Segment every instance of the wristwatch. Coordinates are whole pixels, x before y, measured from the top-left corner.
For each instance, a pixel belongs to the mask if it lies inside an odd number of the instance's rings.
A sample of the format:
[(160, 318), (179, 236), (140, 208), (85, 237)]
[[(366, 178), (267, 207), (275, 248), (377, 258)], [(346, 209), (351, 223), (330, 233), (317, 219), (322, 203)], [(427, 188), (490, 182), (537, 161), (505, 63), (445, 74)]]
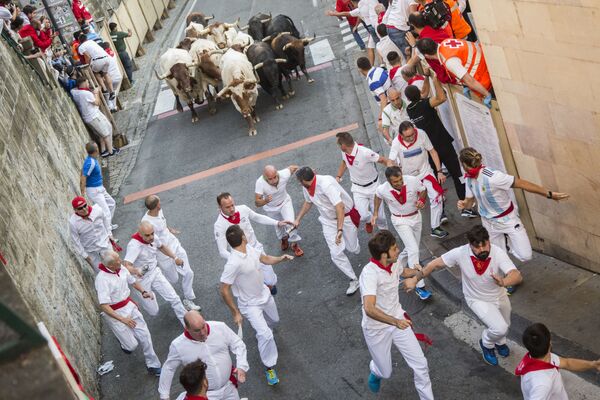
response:
[(553, 198), (553, 194), (552, 191), (548, 191), (546, 196), (548, 199), (552, 199)]

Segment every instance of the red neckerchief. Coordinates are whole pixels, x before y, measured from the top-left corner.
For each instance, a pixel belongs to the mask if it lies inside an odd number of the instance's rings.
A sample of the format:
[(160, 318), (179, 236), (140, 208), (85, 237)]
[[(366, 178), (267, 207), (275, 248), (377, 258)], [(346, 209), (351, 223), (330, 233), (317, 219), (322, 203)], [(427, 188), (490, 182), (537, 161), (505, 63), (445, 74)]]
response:
[(550, 363), (537, 359), (531, 357), (529, 353), (526, 353), (525, 355), (518, 365), (515, 370), (515, 375), (522, 376), (530, 372), (531, 372), (556, 368), (558, 371), (559, 367)]
[(110, 274), (114, 274), (118, 276), (121, 269), (120, 269), (114, 272), (109, 269), (101, 263), (100, 262), (99, 267), (100, 270)]
[(393, 188), (392, 187), (391, 193), (398, 202), (403, 205), (404, 204), (406, 203), (406, 196), (407, 194), (406, 189), (406, 185), (403, 185), (401, 191), (399, 192)]
[(480, 167), (472, 168), (467, 170), (464, 176), (466, 178), (476, 179), (478, 176), (481, 170), (486, 166), (483, 165), (478, 166)]
[(239, 211), (237, 211), (231, 216), (226, 216), (225, 214), (221, 213), (224, 218), (229, 222), (236, 225), (240, 223), (240, 215)]
[(310, 196), (313, 197), (314, 197), (316, 188), (316, 174), (313, 180), (313, 181), (308, 189), (307, 189)]
[(92, 219), (90, 218), (92, 210), (92, 206), (89, 206), (88, 204), (88, 214), (86, 216), (82, 216), (78, 214), (75, 214), (81, 217), (83, 219)]
[(207, 397), (200, 395), (194, 395), (187, 393), (184, 399), (185, 400), (208, 400), (208, 397)]
[(489, 257), (485, 260), (480, 260), (476, 257), (474, 256), (470, 256), (471, 259), (476, 273), (479, 275), (483, 275), (487, 269), (491, 261), (491, 257)]
[(371, 258), (370, 261), (371, 262), (381, 269), (387, 272), (391, 275), (392, 274), (392, 270), (393, 263), (391, 263), (386, 266), (385, 266), (382, 264), (377, 260), (373, 258)]
[(152, 243), (149, 243), (145, 241), (142, 237), (139, 232), (137, 232), (131, 236), (131, 238), (136, 240), (143, 244), (152, 246)]
[(392, 79), (393, 80), (396, 74), (400, 69), (400, 66), (395, 66), (390, 70), (389, 75), (390, 79)]
[(89, 88), (77, 88), (77, 90), (92, 92), (93, 91)]
[[(193, 338), (187, 330), (188, 329), (184, 329), (184, 336), (189, 339), (193, 341), (199, 342), (197, 340)], [(210, 334), (210, 327), (208, 323), (206, 323), (207, 331), (207, 338)]]
[(397, 136), (399, 142), (407, 149), (414, 145), (417, 141), (418, 137), (418, 131), (415, 127), (414, 141), (412, 143), (406, 144), (403, 140), (401, 133)]
[(424, 77), (420, 75), (415, 75), (414, 77), (407, 81), (408, 85), (412, 85), (415, 81), (424, 81)]

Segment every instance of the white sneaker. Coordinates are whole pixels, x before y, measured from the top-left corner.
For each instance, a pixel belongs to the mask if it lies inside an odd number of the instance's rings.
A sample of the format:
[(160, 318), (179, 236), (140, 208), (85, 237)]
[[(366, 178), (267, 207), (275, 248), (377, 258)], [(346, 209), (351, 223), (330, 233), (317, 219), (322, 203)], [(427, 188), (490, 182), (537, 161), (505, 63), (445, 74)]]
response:
[(112, 224), (111, 226), (111, 230), (115, 230), (119, 228), (119, 225), (115, 224)]
[(348, 288), (346, 292), (346, 295), (349, 296), (353, 295), (359, 288), (359, 281), (356, 279), (350, 281)]
[(201, 307), (195, 304), (192, 300), (186, 299), (184, 299), (182, 303), (183, 303), (184, 307), (189, 311), (191, 310), (195, 310), (197, 311), (201, 310)]

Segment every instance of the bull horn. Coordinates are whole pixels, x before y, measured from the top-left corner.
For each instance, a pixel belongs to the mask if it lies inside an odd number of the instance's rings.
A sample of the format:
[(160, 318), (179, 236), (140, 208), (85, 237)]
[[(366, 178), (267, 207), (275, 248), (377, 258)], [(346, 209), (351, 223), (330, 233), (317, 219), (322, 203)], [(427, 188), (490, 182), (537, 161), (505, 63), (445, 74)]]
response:
[(227, 28), (232, 28), (236, 26), (240, 27), (239, 26), (239, 23), (240, 19), (238, 16), (238, 19), (233, 23), (224, 23), (224, 26)]
[(223, 54), (224, 52), (223, 50), (217, 49), (216, 50), (212, 50), (208, 52), (208, 55), (211, 56), (214, 54)]
[(207, 28), (205, 28), (198, 32), (199, 35), (207, 35), (211, 30), (210, 26), (209, 28), (208, 26)]
[(257, 71), (258, 69), (263, 67), (264, 63), (265, 62), (261, 62), (259, 63), (254, 66), (254, 70)]
[(213, 13), (211, 17), (206, 16), (205, 19), (205, 21), (207, 21), (211, 20), (215, 18), (214, 14)]
[(225, 94), (228, 89), (229, 91), (229, 85), (228, 85), (224, 87), (221, 91), (217, 93), (216, 97), (221, 97)]
[(312, 38), (303, 38), (302, 40), (305, 45), (315, 40), (316, 38), (316, 33), (315, 33)]
[(269, 13), (269, 17), (265, 19), (260, 20), (261, 24), (262, 22), (263, 24), (268, 22), (272, 19), (271, 14), (272, 13)]
[(271, 40), (272, 39), (272, 35), (270, 35), (265, 37), (261, 40), (264, 42), (267, 42)]
[(168, 75), (168, 73), (164, 74), (161, 76), (160, 77), (158, 73), (155, 68), (154, 70), (155, 74), (158, 79), (161, 80), (165, 80)]
[(292, 46), (292, 43), (287, 43), (287, 44), (283, 46), (282, 50), (285, 51), (291, 46)]
[(286, 59), (281, 58), (277, 58), (275, 59), (276, 63), (286, 63), (289, 61)]
[(242, 27), (239, 27), (239, 30), (247, 30), (249, 27), (249, 25), (246, 25)]
[(291, 32), (286, 31), (284, 32), (280, 32), (277, 36), (287, 35), (291, 35)]
[(188, 68), (197, 67), (198, 64), (195, 62), (191, 62), (193, 63), (186, 63), (186, 67)]

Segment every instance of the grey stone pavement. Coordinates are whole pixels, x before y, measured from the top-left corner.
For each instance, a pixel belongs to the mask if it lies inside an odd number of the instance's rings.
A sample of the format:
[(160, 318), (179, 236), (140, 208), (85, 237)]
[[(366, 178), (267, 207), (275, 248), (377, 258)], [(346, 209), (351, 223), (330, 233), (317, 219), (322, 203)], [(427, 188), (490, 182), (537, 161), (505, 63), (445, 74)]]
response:
[[(136, 72), (136, 83), (126, 110), (117, 114), (133, 131), (130, 148), (109, 164), (112, 191), (118, 203), (115, 221), (122, 227), (116, 232), (124, 248), (144, 212), (143, 202), (122, 203), (126, 195), (356, 122), (359, 127), (352, 132), (356, 140), (378, 151), (386, 152), (375, 128), (373, 106), (365, 84), (353, 65), (356, 54), (346, 54), (337, 20), (323, 16), (323, 9), (332, 3), (318, 0), (316, 9), (309, 0), (283, 4), (275, 0), (218, 2), (203, 0), (188, 3), (194, 10), (214, 13), (218, 21), (233, 21), (240, 15), (242, 23), (261, 10), (290, 15), (301, 30), (329, 40), (335, 56), (332, 66), (310, 74), (317, 81), (310, 86), (305, 80), (293, 81), (297, 96), (285, 102), (283, 110), (275, 111), (272, 100), (261, 91), (256, 109), (261, 117), (256, 137), (248, 138), (245, 123), (228, 102), (219, 103), (217, 115), (211, 117), (203, 107), (199, 112), (200, 122), (191, 125), (189, 111), (158, 120), (150, 118), (160, 84), (149, 75), (160, 49), (151, 50), (153, 46), (172, 44), (180, 26), (184, 1), (178, 0), (164, 28), (156, 33), (156, 41), (147, 47), (148, 54), (136, 60), (146, 75)], [(346, 279), (331, 263), (315, 210), (310, 211), (299, 228), (306, 256), (275, 267), (279, 277), (277, 301), (282, 324), (274, 331), (279, 350), (278, 372), (282, 383), (272, 388), (266, 385), (252, 328), (246, 322), (243, 332), (251, 367), (247, 383), (241, 386), (239, 394), (250, 399), (378, 399), (417, 398), (410, 371), (396, 349), (392, 352), (394, 371), (377, 396), (370, 393), (366, 386), (369, 358), (360, 327), (360, 296), (345, 297)], [(292, 164), (309, 165), (325, 174), (335, 174), (341, 156), (334, 140), (330, 138), (159, 193), (169, 225), (183, 231), (179, 237), (187, 251), (195, 274), (194, 287), (206, 318), (223, 321), (233, 327), (232, 319), (217, 290), (224, 261), (219, 257), (212, 233), (212, 225), (218, 213), (214, 198), (220, 191), (230, 191), (238, 203), (253, 206), (254, 182), (267, 162), (282, 167)], [(509, 370), (487, 366), (482, 362), (480, 353), (453, 333), (444, 321), (464, 309), (458, 278), (444, 269), (427, 281), (434, 297), (426, 303), (401, 291), (401, 302), (413, 318), (417, 329), (432, 337), (434, 345), (426, 349), (434, 393), (438, 399), (520, 399), (519, 381)], [(527, 321), (544, 321), (555, 333), (554, 350), (561, 355), (595, 357), (600, 353), (597, 331), (600, 289), (595, 275), (538, 254), (533, 260), (521, 267), (526, 281), (511, 299), (514, 311), (511, 338), (517, 342)], [(103, 361), (114, 360), (115, 370), (101, 379), (102, 399), (157, 399), (157, 379), (146, 374), (141, 351), (125, 356), (111, 332), (104, 326), (102, 339)], [(161, 311), (157, 317), (145, 315), (159, 359), (165, 360), (170, 343), (182, 330), (169, 305), (160, 300)], [(458, 242), (458, 238), (476, 221), (463, 220), (452, 206), (457, 199), (450, 186), (448, 204), (450, 241), (440, 242), (424, 234), (421, 258), (424, 262)], [(272, 228), (253, 224), (268, 254), (281, 254)], [(368, 234), (360, 231), (361, 254), (349, 257), (357, 273), (369, 258), (367, 248)], [(287, 187), (297, 211), (301, 205), (301, 189), (293, 179)], [(586, 381), (598, 384), (597, 373), (582, 374)], [(174, 380), (171, 399), (182, 390)], [(180, 283), (173, 287), (180, 293)]]

